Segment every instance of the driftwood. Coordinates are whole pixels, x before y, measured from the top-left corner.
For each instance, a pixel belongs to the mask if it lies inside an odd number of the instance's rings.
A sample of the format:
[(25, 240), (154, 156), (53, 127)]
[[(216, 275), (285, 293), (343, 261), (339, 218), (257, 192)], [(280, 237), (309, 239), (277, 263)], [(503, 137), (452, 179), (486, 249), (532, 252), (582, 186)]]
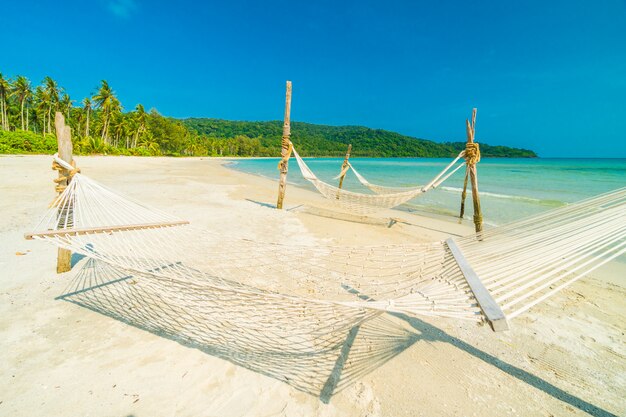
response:
[(352, 147), (351, 143), (350, 145), (349, 143), (347, 150), (341, 169), (342, 175), (340, 176), (338, 188), (341, 189), (346, 174)]
[[(65, 125), (65, 120), (62, 112), (56, 112), (55, 117), (55, 125), (58, 148), (58, 157), (67, 163), (72, 165), (73, 155), (73, 147), (71, 139), (71, 130), (69, 126)], [(59, 247), (57, 258), (57, 273), (68, 272), (71, 268), (71, 251)], [(56, 189), (60, 195), (63, 189), (67, 186), (70, 180), (70, 171), (63, 169), (59, 169), (57, 183)], [(62, 219), (68, 218), (72, 220), (73, 208), (71, 204), (59, 209), (65, 211), (59, 214), (59, 218)]]
[(288, 162), (291, 154), (290, 137), (290, 111), (291, 105), (292, 85), (291, 81), (286, 81), (286, 94), (285, 109), (283, 129), (282, 139), (281, 154), (282, 159), (279, 165), (280, 174), (277, 206), (278, 210), (283, 208), (283, 203), (286, 187), (286, 181), (288, 170)]
[(466, 119), (466, 130), (467, 140), (465, 157), (467, 164), (465, 179), (462, 193), (460, 215), (461, 220), (464, 217), (466, 193), (467, 193), (468, 178), (470, 183), (472, 192), (473, 207), (474, 213), (473, 218), (476, 233), (480, 233), (483, 229), (483, 221), (478, 188), (477, 170), (476, 165), (480, 159), (480, 152), (477, 143), (474, 142), (475, 138), (475, 126), (477, 109), (475, 107), (472, 112), (472, 118), (471, 122)]

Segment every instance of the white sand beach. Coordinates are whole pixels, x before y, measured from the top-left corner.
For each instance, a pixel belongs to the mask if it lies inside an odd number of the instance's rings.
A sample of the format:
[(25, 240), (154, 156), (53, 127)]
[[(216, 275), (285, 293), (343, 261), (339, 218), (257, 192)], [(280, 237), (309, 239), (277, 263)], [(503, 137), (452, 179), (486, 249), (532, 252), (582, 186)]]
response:
[[(493, 333), (488, 327), (454, 320), (383, 315), (345, 338), (353, 338), (332, 368), (310, 370), (327, 381), (324, 392), (314, 393), (272, 377), (273, 371), (247, 367), (243, 360), (229, 360), (228, 352), (214, 355), (56, 297), (63, 295), (87, 260), (81, 259), (68, 274), (55, 274), (56, 247), (24, 239), (54, 197), (50, 156), (0, 156), (0, 416), (397, 416), (597, 416), (626, 415), (626, 264), (615, 260), (511, 322), (509, 332)], [(283, 212), (274, 209), (278, 182), (228, 169), (220, 158), (76, 157), (83, 173), (135, 199), (190, 221), (194, 227), (207, 228), (228, 235), (268, 241), (295, 239), (343, 244), (372, 244), (428, 242), (471, 233), (469, 225), (459, 225), (455, 219), (425, 217), (401, 211), (388, 211), (369, 218), (340, 218), (317, 207), (325, 207), (322, 198), (314, 192), (288, 185)], [(378, 349), (369, 355), (350, 356), (350, 347), (370, 338)], [(289, 175), (301, 175), (293, 164)]]

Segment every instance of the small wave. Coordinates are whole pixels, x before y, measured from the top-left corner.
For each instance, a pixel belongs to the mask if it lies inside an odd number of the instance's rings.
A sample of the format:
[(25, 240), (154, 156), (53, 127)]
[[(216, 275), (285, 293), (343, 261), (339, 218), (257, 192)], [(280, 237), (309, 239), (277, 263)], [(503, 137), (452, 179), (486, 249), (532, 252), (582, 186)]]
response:
[[(537, 204), (552, 206), (558, 206), (566, 204), (562, 201), (554, 200), (546, 200), (523, 196), (503, 194), (481, 191), (479, 192), (480, 196), (487, 196), (495, 198), (510, 200), (521, 201)], [(458, 193), (462, 192), (462, 188), (444, 186), (440, 189), (451, 192)]]

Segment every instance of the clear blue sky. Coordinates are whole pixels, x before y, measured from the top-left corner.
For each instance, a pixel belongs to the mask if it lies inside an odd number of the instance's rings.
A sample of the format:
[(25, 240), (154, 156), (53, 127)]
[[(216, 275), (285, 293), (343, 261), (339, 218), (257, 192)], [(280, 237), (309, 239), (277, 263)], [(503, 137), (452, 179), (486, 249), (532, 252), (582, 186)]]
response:
[(126, 0), (34, 1), (3, 1), (0, 17), (3, 36), (0, 71), (11, 77), (22, 73), (38, 84), (45, 75), (53, 76), (77, 101), (94, 92), (101, 78), (109, 81), (127, 110), (139, 103), (173, 117), (211, 117), (240, 120), (274, 120), (282, 118), (285, 79), (294, 82), (292, 120), (338, 125), (363, 125), (435, 140), (464, 140), (464, 120), (474, 107), (478, 107), (477, 139), (489, 143), (532, 148), (543, 156), (626, 157), (626, 2), (622, 0), (590, 1), (378, 1), (230, 1), (214, 2)]

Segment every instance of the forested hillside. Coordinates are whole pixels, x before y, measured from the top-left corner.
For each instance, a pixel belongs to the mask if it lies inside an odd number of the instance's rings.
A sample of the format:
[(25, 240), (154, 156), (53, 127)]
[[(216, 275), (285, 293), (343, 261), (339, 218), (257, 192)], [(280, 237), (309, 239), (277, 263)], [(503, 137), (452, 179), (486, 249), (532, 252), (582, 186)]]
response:
[[(50, 77), (46, 77), (35, 87), (26, 76), (19, 75), (14, 78), (6, 78), (0, 72), (0, 153), (54, 153), (56, 149), (54, 118), (55, 112), (62, 112), (71, 128), (75, 154), (103, 154), (193, 156), (279, 156), (283, 122), (275, 121), (257, 122), (235, 121), (202, 118), (181, 120), (163, 116), (153, 109), (147, 112), (142, 104), (137, 104), (129, 111), (125, 111), (116, 93), (106, 80), (102, 80), (92, 95), (77, 102), (70, 97), (69, 93)], [(348, 143), (353, 144), (353, 156), (390, 157), (447, 157), (455, 155), (464, 147), (464, 143), (440, 143), (411, 137), (388, 131), (358, 126), (330, 126), (293, 122), (291, 139), (303, 156), (343, 156)], [(483, 156), (535, 157), (534, 151), (482, 144)]]
[[(466, 146), (464, 142), (439, 143), (428, 140), (406, 136), (395, 132), (358, 126), (335, 126), (319, 125), (300, 122), (291, 122), (291, 140), (303, 156), (343, 156), (349, 143), (353, 145), (352, 156), (375, 157), (447, 157), (455, 155)], [(201, 118), (183, 119), (184, 124), (200, 136), (208, 138), (238, 137), (253, 138), (256, 152), (262, 156), (275, 156), (280, 154), (280, 140), (282, 133), (282, 121), (257, 122), (235, 121)], [(493, 146), (481, 143), (482, 155), (486, 157), (537, 157), (534, 151), (502, 146)]]

